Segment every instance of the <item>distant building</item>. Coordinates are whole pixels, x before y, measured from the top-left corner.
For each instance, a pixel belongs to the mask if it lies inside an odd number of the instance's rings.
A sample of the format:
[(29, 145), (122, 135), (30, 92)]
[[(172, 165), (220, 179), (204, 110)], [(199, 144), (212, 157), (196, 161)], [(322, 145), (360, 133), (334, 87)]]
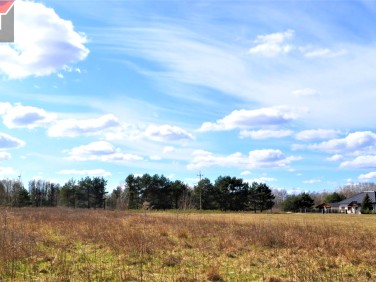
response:
[(376, 191), (364, 191), (353, 196), (338, 203), (336, 204), (339, 204), (339, 211), (343, 213), (348, 213), (355, 214), (360, 213), (361, 205), (367, 193), (372, 203), (373, 209), (373, 211), (376, 211)]
[(376, 212), (376, 191), (365, 191), (360, 193), (359, 193), (351, 197), (336, 203), (323, 203), (315, 207), (320, 210), (324, 213), (332, 213), (336, 212), (352, 214), (359, 214), (360, 212), (362, 203), (367, 193), (373, 205), (373, 212)]

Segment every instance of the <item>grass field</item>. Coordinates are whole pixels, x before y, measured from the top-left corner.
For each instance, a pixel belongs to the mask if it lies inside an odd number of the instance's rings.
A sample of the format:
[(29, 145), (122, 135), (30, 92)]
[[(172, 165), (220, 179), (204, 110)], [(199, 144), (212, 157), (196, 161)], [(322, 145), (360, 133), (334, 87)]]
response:
[(317, 214), (263, 214), (241, 213), (147, 212), (59, 209), (26, 209), (0, 209), (0, 281), (181, 281), (345, 281), (376, 281), (376, 217), (371, 215)]

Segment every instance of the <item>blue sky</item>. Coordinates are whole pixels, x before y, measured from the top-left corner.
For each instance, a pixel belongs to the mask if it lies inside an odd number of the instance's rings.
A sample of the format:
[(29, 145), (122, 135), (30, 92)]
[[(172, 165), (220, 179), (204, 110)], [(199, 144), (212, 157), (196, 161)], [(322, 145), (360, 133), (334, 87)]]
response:
[(15, 44), (0, 44), (0, 177), (11, 178), (21, 175), (24, 182), (37, 177), (62, 183), (71, 178), (79, 179), (86, 176), (104, 176), (108, 181), (108, 189), (112, 190), (129, 174), (163, 174), (172, 179), (180, 179), (192, 185), (197, 183), (199, 172), (214, 181), (219, 175), (229, 175), (266, 183), (273, 188), (283, 188), (289, 191), (332, 191), (344, 184), (375, 181), (376, 175), (376, 132), (374, 101), (376, 85), (376, 1), (176, 1), (79, 0), (71, 1), (15, 1)]

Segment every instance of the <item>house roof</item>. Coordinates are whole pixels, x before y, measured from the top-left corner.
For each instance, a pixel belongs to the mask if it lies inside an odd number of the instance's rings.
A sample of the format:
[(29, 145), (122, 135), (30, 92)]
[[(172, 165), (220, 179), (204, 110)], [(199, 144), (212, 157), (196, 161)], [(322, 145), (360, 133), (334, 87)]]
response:
[(337, 208), (339, 207), (339, 203), (325, 203), (327, 202), (323, 203), (319, 205), (318, 205), (315, 207), (321, 209), (324, 208)]
[(357, 194), (353, 196), (338, 203), (340, 205), (360, 204), (362, 203), (364, 198), (367, 193), (370, 198), (371, 202), (374, 204), (376, 204), (376, 191), (366, 191)]
[(10, 1), (4, 1), (0, 0), (0, 15), (4, 15), (8, 13), (8, 12), (11, 8), (13, 6), (14, 0)]

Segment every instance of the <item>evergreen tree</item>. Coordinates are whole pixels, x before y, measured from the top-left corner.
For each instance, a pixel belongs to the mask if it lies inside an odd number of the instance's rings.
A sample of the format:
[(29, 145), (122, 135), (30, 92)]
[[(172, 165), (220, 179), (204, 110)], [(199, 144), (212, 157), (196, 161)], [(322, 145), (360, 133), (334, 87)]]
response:
[(367, 214), (372, 213), (373, 207), (372, 201), (371, 200), (368, 194), (369, 193), (366, 193), (361, 205), (361, 213), (363, 214)]
[(253, 184), (252, 182), (252, 187), (250, 195), (250, 201), (248, 202), (252, 203), (252, 210), (256, 211), (259, 210), (262, 212), (265, 210), (273, 209), (272, 208), (274, 205), (274, 201), (275, 197), (272, 193), (271, 189), (265, 184), (264, 183), (260, 183), (254, 182)]
[(22, 207), (29, 206), (30, 204), (30, 199), (28, 191), (22, 186), (17, 190), (15, 199), (14, 204), (14, 206), (18, 207)]
[(60, 193), (59, 204), (63, 206), (69, 207), (73, 207), (73, 208), (77, 206), (76, 203), (77, 194), (78, 186), (77, 187), (76, 182), (74, 179), (70, 179), (67, 183), (65, 183), (61, 189)]
[(325, 197), (325, 202), (330, 203), (334, 203), (339, 202), (345, 199), (346, 198), (343, 194), (335, 192), (331, 194), (330, 194)]
[(193, 193), (193, 197), (194, 205), (197, 209), (210, 210), (214, 210), (219, 209), (220, 206), (218, 201), (219, 199), (219, 191), (218, 187), (214, 186), (208, 178), (202, 178), (194, 188)]
[(301, 193), (303, 194), (296, 195), (292, 195), (287, 197), (284, 203), (284, 211), (295, 211), (293, 212), (300, 211), (304, 211), (308, 208), (310, 208), (314, 205), (314, 201), (310, 195), (306, 193)]

